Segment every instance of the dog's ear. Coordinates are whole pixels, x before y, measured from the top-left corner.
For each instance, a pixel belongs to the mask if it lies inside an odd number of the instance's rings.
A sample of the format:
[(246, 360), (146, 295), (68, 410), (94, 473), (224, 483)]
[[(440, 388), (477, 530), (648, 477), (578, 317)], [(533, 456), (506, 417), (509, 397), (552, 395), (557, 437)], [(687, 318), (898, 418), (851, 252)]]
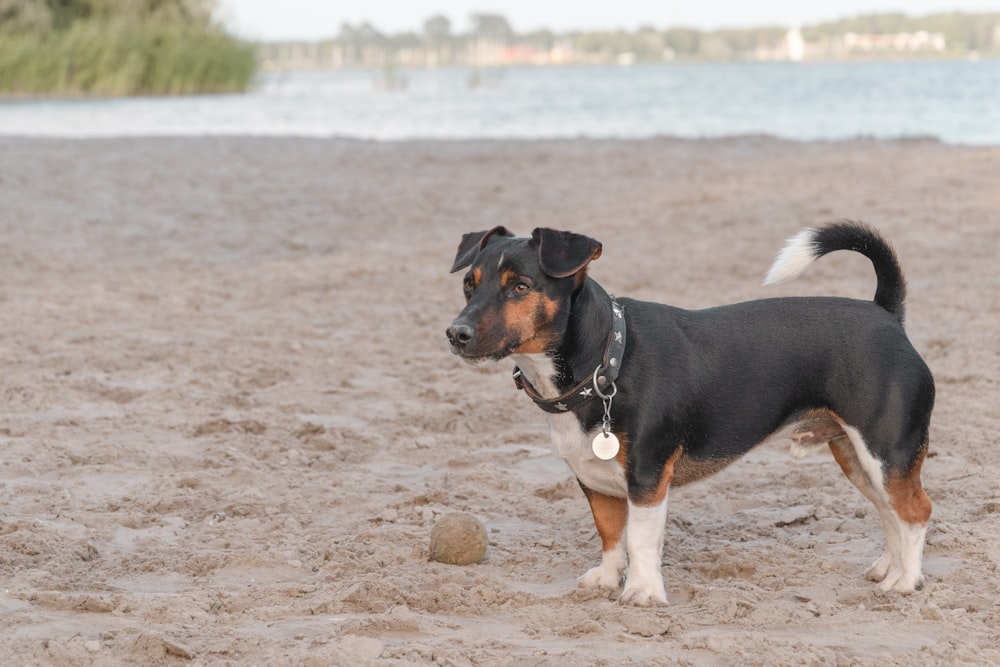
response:
[(547, 228), (536, 228), (532, 234), (532, 240), (538, 244), (540, 268), (548, 275), (557, 278), (564, 278), (575, 274), (584, 268), (590, 262), (599, 258), (602, 251), (602, 244), (592, 238), (571, 232), (554, 230)]
[(454, 273), (471, 265), (479, 251), (486, 246), (490, 239), (495, 236), (506, 237), (515, 236), (503, 226), (497, 226), (490, 230), (468, 233), (464, 234), (458, 248), (451, 272)]

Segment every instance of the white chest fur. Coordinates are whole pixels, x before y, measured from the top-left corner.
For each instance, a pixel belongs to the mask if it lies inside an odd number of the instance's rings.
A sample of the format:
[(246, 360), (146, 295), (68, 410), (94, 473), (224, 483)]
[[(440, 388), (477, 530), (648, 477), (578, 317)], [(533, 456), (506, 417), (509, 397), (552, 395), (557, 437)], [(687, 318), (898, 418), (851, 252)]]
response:
[[(604, 461), (595, 456), (591, 445), (598, 429), (591, 433), (585, 432), (574, 414), (549, 414), (551, 438), (558, 452), (566, 461), (579, 480), (587, 487), (602, 494), (618, 497), (627, 497), (627, 485), (623, 469), (615, 459)], [(515, 355), (513, 359), (530, 383), (546, 398), (553, 398), (559, 394), (552, 380), (556, 370), (552, 361), (547, 355), (533, 354), (529, 355)]]

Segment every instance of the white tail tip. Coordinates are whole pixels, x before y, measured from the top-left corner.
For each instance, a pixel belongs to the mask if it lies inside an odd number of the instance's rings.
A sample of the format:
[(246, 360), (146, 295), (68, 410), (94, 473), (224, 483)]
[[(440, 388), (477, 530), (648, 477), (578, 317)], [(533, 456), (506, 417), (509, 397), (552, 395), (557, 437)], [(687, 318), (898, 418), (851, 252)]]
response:
[(779, 253), (775, 261), (764, 280), (764, 285), (771, 285), (789, 281), (799, 276), (818, 258), (819, 254), (815, 245), (817, 230), (813, 228), (807, 228), (788, 240), (785, 246)]

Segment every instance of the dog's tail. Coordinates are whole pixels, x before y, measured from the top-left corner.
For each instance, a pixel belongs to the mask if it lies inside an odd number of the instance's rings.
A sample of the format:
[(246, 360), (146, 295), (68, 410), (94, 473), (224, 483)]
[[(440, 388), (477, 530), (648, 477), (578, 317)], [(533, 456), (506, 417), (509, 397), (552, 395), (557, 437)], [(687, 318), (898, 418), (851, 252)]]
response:
[(801, 275), (814, 261), (831, 252), (839, 250), (851, 250), (862, 254), (871, 260), (877, 277), (877, 286), (874, 302), (895, 316), (900, 323), (904, 321), (906, 284), (896, 254), (888, 242), (875, 229), (864, 223), (857, 221), (841, 220), (815, 228), (808, 228), (791, 238), (779, 254), (764, 281), (765, 286), (791, 280)]

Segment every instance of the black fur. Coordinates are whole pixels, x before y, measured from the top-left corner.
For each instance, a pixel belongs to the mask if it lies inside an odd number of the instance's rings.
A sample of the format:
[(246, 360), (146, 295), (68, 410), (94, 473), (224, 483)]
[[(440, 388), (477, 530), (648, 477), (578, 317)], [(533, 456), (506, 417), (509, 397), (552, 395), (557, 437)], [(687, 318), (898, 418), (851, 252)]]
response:
[(850, 250), (863, 254), (872, 261), (878, 281), (874, 302), (895, 316), (901, 324), (904, 320), (905, 310), (904, 306), (906, 286), (895, 252), (871, 227), (861, 222), (846, 220), (826, 225), (818, 229), (815, 240), (816, 258), (837, 250)]
[[(813, 437), (835, 449), (848, 442), (843, 426), (858, 431), (869, 454), (881, 464), (885, 492), (879, 491), (880, 512), (895, 512), (905, 521), (925, 526), (931, 508), (918, 479), (925, 454), (935, 389), (930, 371), (903, 330), (905, 283), (894, 251), (871, 227), (843, 220), (812, 231), (812, 259), (845, 248), (870, 257), (879, 281), (874, 301), (827, 297), (770, 298), (699, 310), (686, 310), (662, 304), (618, 297), (627, 321), (628, 339), (611, 414), (613, 431), (625, 442), (623, 466), (629, 501), (643, 507), (662, 496), (664, 483), (683, 484), (720, 469), (783, 428), (821, 416), (834, 431)], [(486, 244), (490, 235), (467, 235), (457, 254), (456, 265), (472, 266), (466, 280), (467, 306), (447, 331), (454, 352), (468, 358), (503, 357), (520, 349), (496, 330), (496, 321), (512, 322), (523, 340), (535, 340), (522, 331), (544, 332), (545, 350), (557, 370), (552, 380), (560, 393), (585, 380), (601, 362), (611, 324), (608, 293), (585, 273), (588, 263), (600, 256), (600, 243), (581, 235), (536, 229), (531, 238), (505, 238)], [(594, 433), (601, 423), (604, 405), (595, 399), (573, 409), (584, 433)], [(524, 309), (526, 294), (499, 287), (494, 273), (513, 274), (527, 285), (541, 307)], [(838, 460), (862, 491), (872, 482), (852, 475), (853, 464), (843, 452)], [(899, 588), (912, 590), (915, 572)], [(480, 284), (469, 284), (472, 274), (481, 277)]]

